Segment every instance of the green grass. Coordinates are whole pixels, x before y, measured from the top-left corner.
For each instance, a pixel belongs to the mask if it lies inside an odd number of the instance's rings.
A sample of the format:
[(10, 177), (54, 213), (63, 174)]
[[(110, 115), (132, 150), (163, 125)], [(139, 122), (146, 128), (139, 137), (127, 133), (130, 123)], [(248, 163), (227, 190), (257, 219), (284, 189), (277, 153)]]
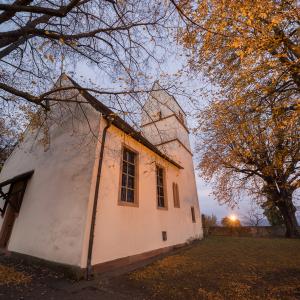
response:
[(211, 237), (196, 244), (188, 249), (169, 256), (146, 267), (126, 275), (125, 281), (128, 289), (138, 289), (150, 298), (165, 299), (300, 299), (300, 240), (251, 238), (217, 237)]

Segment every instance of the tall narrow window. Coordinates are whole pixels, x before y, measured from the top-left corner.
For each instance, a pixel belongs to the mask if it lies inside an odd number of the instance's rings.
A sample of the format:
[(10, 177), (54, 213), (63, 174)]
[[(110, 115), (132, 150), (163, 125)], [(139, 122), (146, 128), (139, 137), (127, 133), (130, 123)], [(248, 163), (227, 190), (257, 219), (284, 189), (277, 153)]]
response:
[(176, 208), (180, 208), (179, 194), (178, 185), (178, 184), (173, 182), (173, 193), (174, 207)]
[(196, 223), (195, 212), (194, 208), (192, 205), (191, 210), (192, 222), (195, 223)]
[(164, 181), (164, 170), (162, 167), (156, 166), (157, 187), (157, 203), (158, 207), (166, 207), (165, 204), (165, 198)]
[(121, 195), (120, 200), (121, 200), (121, 202), (133, 203), (137, 200), (135, 199), (136, 195), (136, 158), (137, 154), (134, 152), (124, 147), (123, 152), (123, 158), (122, 163), (123, 161), (122, 170)]

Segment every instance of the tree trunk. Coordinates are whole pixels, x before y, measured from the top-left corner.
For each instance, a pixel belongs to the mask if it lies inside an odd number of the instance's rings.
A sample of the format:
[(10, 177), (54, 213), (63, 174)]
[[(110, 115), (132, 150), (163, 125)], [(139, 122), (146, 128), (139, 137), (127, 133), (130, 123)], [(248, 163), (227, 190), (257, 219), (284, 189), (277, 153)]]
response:
[(282, 215), (286, 229), (286, 236), (287, 238), (291, 238), (300, 237), (300, 233), (298, 230), (298, 223), (295, 215), (296, 209), (292, 201), (292, 197), (291, 195), (287, 195), (286, 197), (278, 199), (277, 204), (278, 207)]

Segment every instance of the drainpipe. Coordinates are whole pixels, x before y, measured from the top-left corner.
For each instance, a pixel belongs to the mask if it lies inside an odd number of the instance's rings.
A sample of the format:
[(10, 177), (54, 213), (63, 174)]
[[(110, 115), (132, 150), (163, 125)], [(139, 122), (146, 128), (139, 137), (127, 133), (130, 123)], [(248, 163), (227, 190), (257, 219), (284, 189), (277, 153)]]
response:
[(100, 183), (101, 174), (102, 166), (104, 151), (104, 147), (106, 138), (106, 134), (108, 129), (111, 125), (113, 118), (109, 117), (105, 117), (107, 124), (103, 130), (101, 145), (100, 154), (99, 158), (97, 174), (95, 191), (93, 204), (93, 208), (92, 215), (90, 232), (88, 250), (87, 265), (87, 269), (86, 278), (89, 279), (92, 273), (92, 263), (91, 265), (93, 246), (94, 240), (94, 236), (96, 217), (98, 200)]

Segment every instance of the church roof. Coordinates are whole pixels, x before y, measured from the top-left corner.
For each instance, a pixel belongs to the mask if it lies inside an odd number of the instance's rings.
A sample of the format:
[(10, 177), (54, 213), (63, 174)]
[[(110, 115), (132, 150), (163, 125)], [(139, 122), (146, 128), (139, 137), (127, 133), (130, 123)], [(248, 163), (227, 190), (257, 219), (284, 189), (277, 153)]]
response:
[(110, 116), (113, 116), (112, 124), (116, 127), (121, 130), (146, 147), (158, 155), (178, 168), (183, 170), (183, 167), (177, 163), (165, 154), (163, 153), (154, 145), (139, 132), (136, 130), (123, 119), (120, 117), (109, 108), (89, 93), (76, 82), (68, 76), (68, 78), (78, 90), (80, 90), (81, 94), (91, 105), (93, 107), (98, 111), (103, 114), (106, 118)]

